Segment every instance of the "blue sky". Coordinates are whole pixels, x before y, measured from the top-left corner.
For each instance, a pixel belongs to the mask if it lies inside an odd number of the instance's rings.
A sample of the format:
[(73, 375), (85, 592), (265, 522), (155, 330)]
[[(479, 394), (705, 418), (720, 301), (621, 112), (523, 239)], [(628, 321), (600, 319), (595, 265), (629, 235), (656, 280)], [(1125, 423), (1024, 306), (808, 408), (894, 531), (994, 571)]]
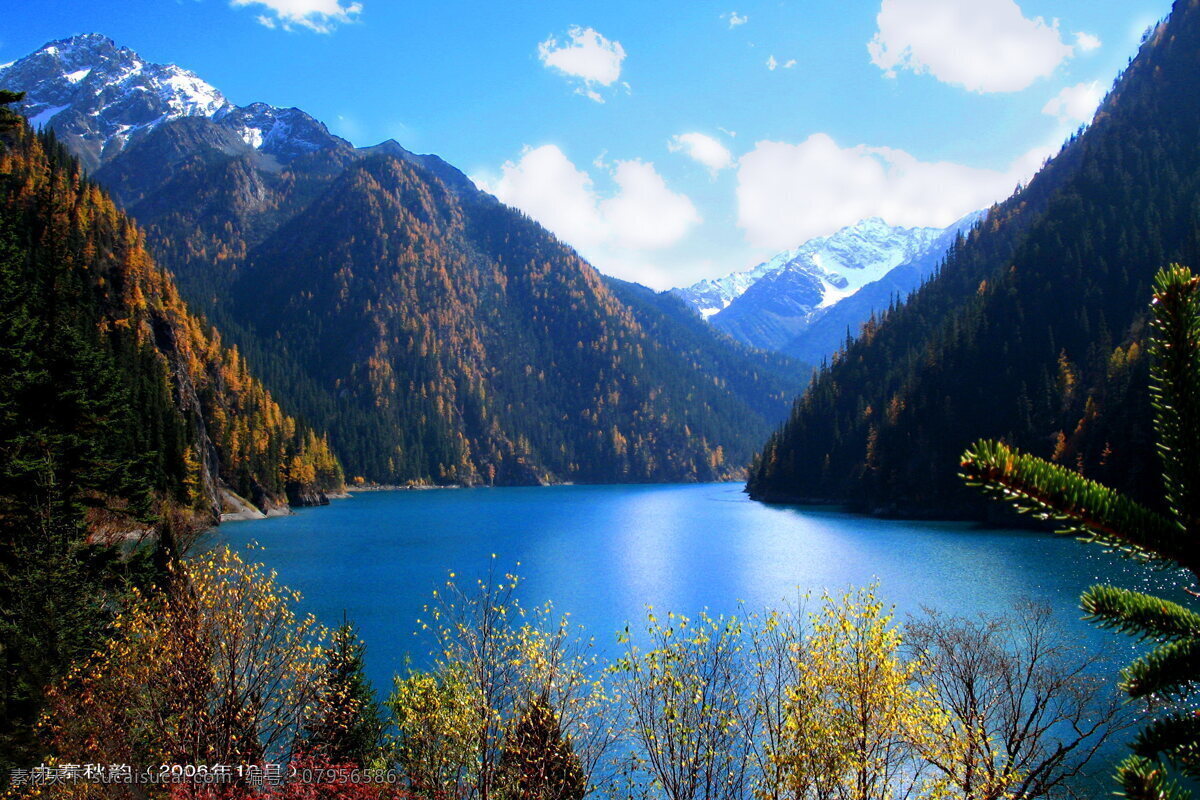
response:
[(12, 61), (51, 40), (83, 32), (102, 32), (151, 61), (180, 64), (216, 86), (233, 102), (301, 107), (359, 146), (394, 138), (413, 151), (438, 153), (502, 198), (542, 221), (603, 271), (663, 288), (750, 267), (767, 256), (870, 215), (896, 225), (939, 225), (1009, 194), (1089, 113), (1135, 50), (1142, 30), (1170, 11), (1166, 0), (655, 0), (481, 2), (473, 0), (121, 0), (4, 2), (7, 24), (0, 32), (0, 61)]

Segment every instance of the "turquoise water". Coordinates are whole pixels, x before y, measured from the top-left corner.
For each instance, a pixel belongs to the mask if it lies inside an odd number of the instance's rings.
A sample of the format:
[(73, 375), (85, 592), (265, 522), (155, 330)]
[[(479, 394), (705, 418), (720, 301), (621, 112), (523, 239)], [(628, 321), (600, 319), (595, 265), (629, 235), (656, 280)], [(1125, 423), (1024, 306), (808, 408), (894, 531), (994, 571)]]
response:
[(420, 664), (426, 654), (412, 634), (422, 606), (451, 570), (468, 581), (487, 572), (493, 552), (500, 570), (514, 570), (525, 578), (520, 597), (528, 605), (549, 600), (585, 627), (604, 651), (616, 652), (616, 634), (628, 622), (639, 628), (647, 605), (683, 613), (736, 613), (740, 600), (755, 608), (779, 603), (802, 592), (839, 591), (878, 580), (882, 598), (896, 605), (900, 617), (929, 605), (947, 613), (1001, 612), (1024, 597), (1051, 605), (1072, 635), (1093, 646), (1132, 647), (1122, 637), (1101, 631), (1081, 620), (1076, 601), (1081, 591), (1098, 580), (1137, 587), (1147, 570), (1074, 540), (1033, 532), (986, 529), (967, 524), (879, 520), (812, 508), (770, 507), (748, 500), (737, 483), (669, 486), (582, 486), (370, 492), (286, 517), (222, 525), (213, 536), (238, 548), (254, 541), (264, 549), (249, 555), (277, 569), (281, 582), (304, 593), (303, 607), (331, 626), (340, 623), (344, 613), (357, 623), (368, 646), (368, 672), (383, 693), (409, 653)]

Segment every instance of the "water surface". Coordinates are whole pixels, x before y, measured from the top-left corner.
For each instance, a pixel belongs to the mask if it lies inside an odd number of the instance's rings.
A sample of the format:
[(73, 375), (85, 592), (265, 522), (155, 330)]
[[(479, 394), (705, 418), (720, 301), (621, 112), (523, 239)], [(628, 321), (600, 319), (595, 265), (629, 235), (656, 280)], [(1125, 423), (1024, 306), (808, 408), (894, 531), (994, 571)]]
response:
[(747, 499), (738, 483), (665, 486), (581, 486), (369, 492), (291, 516), (222, 525), (214, 536), (239, 548), (253, 541), (265, 548), (250, 555), (276, 569), (283, 583), (304, 593), (303, 606), (331, 626), (346, 615), (357, 623), (368, 646), (369, 676), (384, 693), (409, 652), (419, 664), (426, 654), (413, 635), (414, 623), (431, 594), (453, 571), (470, 581), (486, 572), (494, 554), (501, 570), (515, 570), (525, 579), (520, 596), (528, 605), (549, 600), (588, 630), (607, 653), (616, 652), (615, 635), (629, 622), (637, 629), (647, 606), (684, 613), (736, 613), (740, 602), (759, 609), (805, 592), (839, 592), (877, 580), (882, 598), (896, 605), (899, 617), (931, 606), (950, 614), (999, 613), (1025, 598), (1053, 605), (1061, 624), (1090, 646), (1131, 645), (1081, 620), (1077, 600), (1082, 590), (1100, 580), (1138, 588), (1147, 570), (1073, 539), (1025, 531), (989, 529), (968, 524), (881, 520), (821, 509), (767, 506)]

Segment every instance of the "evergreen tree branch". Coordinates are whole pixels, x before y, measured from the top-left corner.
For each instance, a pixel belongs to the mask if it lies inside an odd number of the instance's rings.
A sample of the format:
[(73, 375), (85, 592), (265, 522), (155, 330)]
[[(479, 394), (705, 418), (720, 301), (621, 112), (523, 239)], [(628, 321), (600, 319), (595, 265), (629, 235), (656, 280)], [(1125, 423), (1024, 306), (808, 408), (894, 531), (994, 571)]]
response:
[(1155, 758), (1163, 754), (1172, 762), (1194, 777), (1200, 777), (1200, 747), (1195, 743), (1200, 742), (1200, 715), (1195, 711), (1185, 711), (1172, 714), (1149, 724), (1138, 734), (1132, 746), (1135, 754), (1147, 758)]
[(1181, 605), (1157, 597), (1107, 585), (1096, 585), (1087, 590), (1081, 598), (1081, 604), (1089, 619), (1096, 622), (1102, 627), (1141, 638), (1163, 641), (1200, 637), (1200, 615)]
[(1139, 756), (1131, 756), (1119, 765), (1116, 777), (1123, 789), (1122, 795), (1129, 800), (1189, 800), (1190, 794), (1179, 787), (1175, 781), (1170, 780), (1161, 764)]
[(1155, 333), (1152, 343), (1151, 391), (1167, 502), (1185, 528), (1195, 531), (1200, 519), (1200, 277), (1193, 275), (1189, 269), (1174, 264), (1159, 271), (1155, 279), (1155, 293), (1152, 305)]
[(1135, 558), (1157, 562), (1162, 566), (1184, 565), (1194, 569), (1197, 554), (1188, 545), (1187, 537), (1172, 521), (1113, 490), (1063, 467), (1015, 450), (1000, 442), (983, 440), (973, 445), (962, 457), (962, 476), (969, 485), (980, 487), (990, 494), (1011, 503), (1023, 512), (1064, 523), (1063, 532), (1103, 544)]
[(1179, 698), (1187, 695), (1200, 675), (1200, 640), (1192, 638), (1162, 645), (1132, 663), (1122, 671), (1122, 688), (1132, 697), (1138, 698), (1156, 694), (1167, 697)]

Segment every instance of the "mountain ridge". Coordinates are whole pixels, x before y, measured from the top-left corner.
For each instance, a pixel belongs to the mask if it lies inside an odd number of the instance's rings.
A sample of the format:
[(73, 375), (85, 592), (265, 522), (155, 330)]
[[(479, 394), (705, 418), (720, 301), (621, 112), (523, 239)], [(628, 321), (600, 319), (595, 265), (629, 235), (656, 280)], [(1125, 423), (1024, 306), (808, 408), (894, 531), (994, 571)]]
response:
[[(7, 462), (19, 465), (28, 446), (51, 462), (56, 437), (94, 439), (102, 475), (125, 459), (130, 463), (88, 490), (92, 531), (122, 532), (177, 510), (206, 526), (217, 522), (232, 490), (264, 511), (327, 501), (323, 493), (342, 490), (341, 470), (321, 435), (286, 415), (250, 371), (236, 349), (224, 347), (219, 335), (188, 310), (171, 279), (146, 253), (142, 234), (53, 138), (19, 127), (0, 138), (0, 159), (7, 179), (1, 189), (6, 266), (3, 274), (5, 347), (32, 352), (0, 360), (5, 368), (4, 408), (23, 408), (15, 418), (25, 430), (0, 434)], [(107, 403), (106, 392), (125, 405), (96, 420), (86, 411), (54, 414), (58, 403)], [(58, 354), (53, 343), (26, 341), (42, 325), (47, 340), (62, 333), (75, 338)], [(92, 468), (77, 466), (58, 483), (69, 487), (86, 481)], [(80, 368), (94, 375), (79, 387), (68, 386)], [(41, 369), (21, 369), (19, 362), (45, 360)], [(62, 393), (60, 400), (37, 399), (45, 390)], [(40, 424), (52, 433), (31, 436)], [(123, 438), (130, 441), (128, 454), (121, 452)]]
[(690, 286), (671, 290), (696, 308), (703, 317), (710, 318), (724, 311), (758, 280), (785, 270), (809, 271), (815, 277), (825, 279), (822, 295), (848, 287), (852, 282), (859, 285), (866, 283), (860, 276), (866, 274), (875, 280), (922, 249), (932, 237), (940, 234), (945, 229), (891, 226), (879, 217), (868, 217), (852, 225), (844, 226), (830, 235), (814, 237), (794, 248), (784, 250), (748, 270), (734, 272), (719, 278), (702, 280)]
[[(323, 126), (271, 128), (278, 136), (244, 134), (249, 107), (160, 119), (120, 145), (106, 144), (95, 175), (147, 230), (147, 239), (161, 262), (170, 266), (187, 300), (222, 330), (290, 410), (321, 425), (351, 475), (379, 483), (457, 483), (692, 480), (736, 477), (807, 378), (806, 368), (788, 359), (752, 352), (717, 334), (674, 317), (689, 313), (678, 304), (653, 302), (608, 280), (529, 218), (478, 189), (463, 173), (434, 155), (415, 155), (391, 140), (365, 149), (313, 134), (294, 147), (295, 131), (324, 132)], [(0, 73), (0, 88), (22, 89), (11, 68)], [(646, 334), (647, 329), (669, 332), (671, 349)]]

